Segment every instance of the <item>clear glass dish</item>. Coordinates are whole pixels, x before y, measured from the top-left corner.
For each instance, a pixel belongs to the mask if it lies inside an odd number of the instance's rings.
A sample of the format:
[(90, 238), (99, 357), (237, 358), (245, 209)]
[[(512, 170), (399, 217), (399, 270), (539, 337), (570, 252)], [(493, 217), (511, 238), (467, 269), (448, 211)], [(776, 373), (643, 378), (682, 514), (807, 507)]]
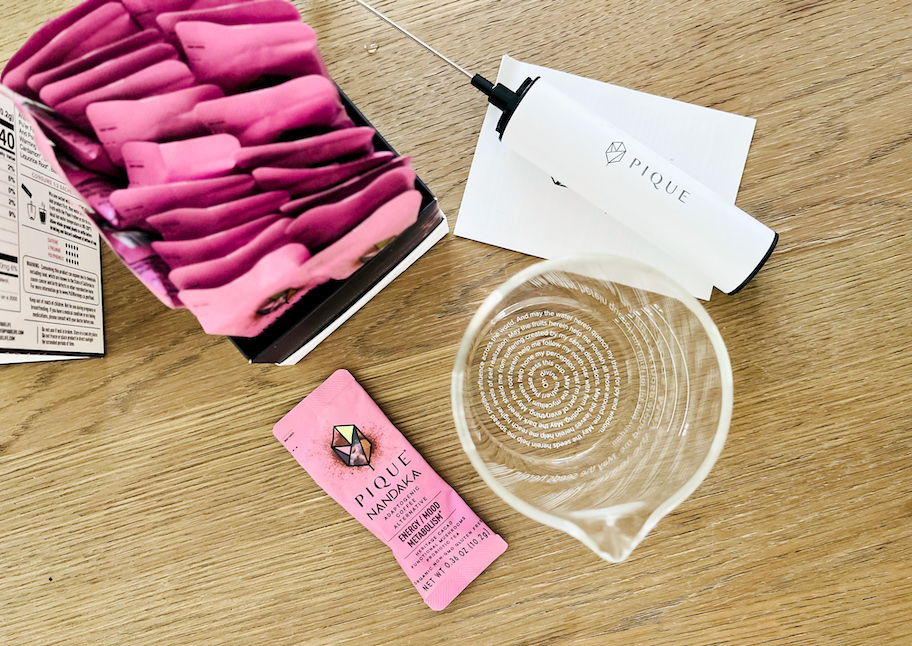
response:
[(461, 341), (452, 376), (452, 408), (461, 443), (476, 470), (495, 493), (522, 514), (574, 536), (608, 562), (625, 560), (657, 522), (690, 495), (708, 474), (722, 450), (731, 420), (733, 393), (731, 366), (722, 338), (705, 309), (672, 279), (645, 265), (619, 257), (583, 256), (536, 263), (506, 281), (483, 302)]

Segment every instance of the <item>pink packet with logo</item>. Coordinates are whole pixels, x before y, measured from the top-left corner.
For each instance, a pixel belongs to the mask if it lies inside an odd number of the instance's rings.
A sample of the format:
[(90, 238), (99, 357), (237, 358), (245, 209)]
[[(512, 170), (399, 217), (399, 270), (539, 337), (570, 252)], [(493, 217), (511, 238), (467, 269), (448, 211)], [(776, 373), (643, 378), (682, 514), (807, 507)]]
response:
[(262, 216), (277, 212), (280, 206), (289, 200), (289, 195), (281, 191), (276, 191), (251, 195), (251, 196), (209, 207), (197, 208), (178, 208), (162, 213), (147, 217), (146, 222), (149, 226), (159, 232), (166, 241), (175, 241), (199, 238), (220, 232), (254, 220)]
[(392, 170), (380, 176), (360, 191), (338, 202), (322, 205), (306, 211), (293, 220), (287, 230), (287, 235), (292, 239), (303, 244), (313, 251), (318, 250), (337, 240), (381, 206), (399, 194), (414, 188), (416, 175), (411, 168), (406, 167)]
[[(251, 241), (281, 218), (279, 214), (271, 213), (231, 228), (220, 231), (204, 237), (177, 241), (154, 241), (152, 247), (172, 269), (203, 262), (213, 259), (225, 257)], [(287, 227), (288, 221), (285, 217), (282, 232)]]
[(281, 246), (287, 239), (285, 235), (288, 220), (283, 218), (275, 221), (252, 240), (223, 257), (215, 258), (195, 264), (178, 267), (170, 272), (169, 279), (179, 289), (208, 289), (220, 287), (246, 273), (265, 255)]
[(163, 94), (191, 87), (196, 81), (188, 67), (182, 62), (175, 60), (165, 60), (138, 71), (122, 79), (71, 98), (55, 106), (57, 111), (82, 127), (91, 128), (91, 123), (86, 114), (86, 107), (95, 102), (115, 100), (139, 99), (158, 94)]
[(110, 84), (156, 63), (166, 60), (177, 60), (179, 56), (177, 51), (172, 45), (163, 42), (155, 43), (97, 64), (91, 68), (44, 85), (38, 94), (43, 102), (52, 107), (79, 95)]
[[(226, 0), (121, 0), (123, 4), (137, 22), (144, 28), (158, 28), (156, 20), (157, 16), (164, 13), (221, 7), (226, 4)], [(233, 0), (234, 4), (247, 1), (248, 0)]]
[(170, 39), (176, 39), (175, 26), (181, 22), (192, 21), (226, 25), (238, 25), (294, 21), (300, 21), (300, 15), (294, 5), (284, 0), (249, 0), (245, 2), (226, 2), (222, 6), (161, 13), (156, 18), (157, 27)]
[[(97, 6), (94, 2), (87, 6), (94, 8), (83, 15), (80, 8), (62, 16), (56, 21), (52, 21), (55, 31), (40, 30), (33, 39), (40, 44), (34, 49), (28, 47), (22, 48), (32, 54), (19, 63), (16, 57), (10, 61), (2, 78), (6, 86), (23, 95), (33, 98), (37, 96), (27, 85), (28, 78), (34, 74), (50, 69), (101, 47), (108, 45), (138, 32), (139, 28), (119, 2), (108, 2)], [(44, 41), (45, 37), (51, 35), (49, 39)]]
[(161, 185), (129, 188), (116, 190), (110, 196), (110, 201), (127, 227), (144, 227), (146, 217), (180, 207), (204, 207), (235, 200), (248, 195), (255, 189), (255, 184), (249, 175), (236, 175), (219, 178), (181, 182)]
[(150, 45), (163, 42), (163, 36), (156, 31), (144, 30), (105, 46), (91, 51), (77, 58), (43, 72), (34, 74), (27, 79), (27, 83), (30, 89), (37, 93), (47, 84), (87, 71), (105, 62), (138, 50)]
[(408, 167), (412, 157), (396, 157), (378, 167), (344, 182), (319, 192), (304, 196), (288, 202), (279, 208), (286, 215), (297, 215), (307, 210), (323, 204), (328, 204), (342, 200), (362, 189), (379, 176), (394, 169)]
[(253, 169), (252, 174), (258, 186), (263, 190), (284, 190), (293, 195), (311, 194), (343, 182), (355, 176), (368, 171), (394, 158), (395, 154), (388, 150), (374, 153), (353, 161), (326, 165), (313, 168), (287, 168), (265, 167)]
[(179, 298), (194, 315), (207, 333), (251, 338), (259, 334), (273, 321), (311, 289), (330, 280), (344, 280), (377, 254), (379, 250), (416, 221), (421, 203), (421, 194), (415, 189), (398, 196), (381, 207), (337, 242), (311, 257), (303, 244), (292, 242), (281, 247), (263, 257), (251, 270), (229, 283), (213, 289), (181, 290)]
[[(261, 77), (294, 78), (310, 75), (329, 76), (317, 46), (317, 37), (314, 30), (296, 18), (294, 22), (276, 22), (242, 25), (222, 25), (209, 22), (183, 21), (175, 25), (176, 33), (191, 68), (199, 82), (217, 84), (228, 94), (247, 87)], [(279, 3), (296, 11), (293, 6)]]
[(375, 131), (372, 127), (351, 127), (297, 140), (243, 148), (234, 154), (234, 159), (238, 167), (244, 169), (251, 169), (262, 166), (283, 167), (313, 167), (339, 158), (365, 155), (374, 151), (373, 142)]
[(334, 84), (328, 78), (318, 75), (308, 75), (275, 86), (198, 103), (193, 110), (194, 117), (209, 128), (212, 133), (228, 133), (236, 136), (243, 146), (247, 146), (270, 143), (287, 131), (308, 127), (325, 127), (333, 123), (344, 111), (339, 94)]
[(442, 610), (507, 549), (507, 543), (474, 513), (454, 489), (441, 478), (414, 448), (348, 371), (339, 369), (278, 422), (273, 429), (274, 435), (320, 487), (389, 548), (413, 585), (431, 610)]
[(121, 147), (124, 163), (131, 186), (142, 186), (216, 177), (229, 174), (235, 167), (232, 155), (241, 147), (235, 136), (220, 134), (176, 141), (162, 144), (151, 142), (127, 142)]
[(129, 141), (161, 141), (199, 136), (209, 132), (205, 125), (199, 122), (193, 114), (194, 107), (201, 102), (223, 97), (221, 89), (213, 85), (200, 85), (185, 89), (139, 99), (127, 100), (100, 101), (87, 106), (86, 115), (99, 140), (114, 163), (123, 165), (122, 146)]

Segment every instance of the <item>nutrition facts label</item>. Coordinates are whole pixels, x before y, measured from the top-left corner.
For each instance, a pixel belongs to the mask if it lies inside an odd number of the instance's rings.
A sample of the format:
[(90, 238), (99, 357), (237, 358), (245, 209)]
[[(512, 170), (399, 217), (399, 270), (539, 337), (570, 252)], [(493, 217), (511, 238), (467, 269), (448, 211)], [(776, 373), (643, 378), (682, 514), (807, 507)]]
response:
[(80, 356), (104, 354), (99, 237), (82, 210), (82, 204), (38, 150), (31, 125), (18, 112), (7, 89), (0, 90), (0, 190), (2, 197), (0, 216), (0, 351), (2, 363), (66, 356)]

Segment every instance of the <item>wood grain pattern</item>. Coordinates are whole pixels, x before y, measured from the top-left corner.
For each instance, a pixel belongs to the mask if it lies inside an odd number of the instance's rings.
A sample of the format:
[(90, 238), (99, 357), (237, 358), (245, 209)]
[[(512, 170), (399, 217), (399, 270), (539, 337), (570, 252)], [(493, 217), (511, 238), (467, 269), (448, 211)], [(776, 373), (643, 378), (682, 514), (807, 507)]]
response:
[[(517, 514), (485, 488), (459, 447), (449, 409), (449, 376), (459, 339), (476, 306), (494, 286), (532, 260), (450, 235), (296, 367), (248, 366), (226, 340), (204, 335), (188, 313), (165, 310), (106, 249), (104, 259), (107, 356), (98, 360), (0, 367), (0, 643), (12, 645), (235, 644), (574, 644), (791, 645), (912, 643), (912, 469), (909, 394), (912, 377), (912, 225), (912, 63), (909, 2), (885, 0), (631, 1), (554, 0), (379, 0), (375, 5), (468, 68), (494, 78), (500, 54), (758, 119), (738, 202), (781, 234), (779, 248), (757, 279), (735, 298), (717, 294), (707, 306), (725, 338), (735, 371), (735, 408), (728, 445), (713, 471), (694, 495), (664, 520), (623, 565), (604, 564), (576, 541)], [(510, 544), (510, 549), (442, 613), (427, 610), (384, 546), (319, 490), (270, 434), (274, 423), (336, 368), (349, 368), (425, 457)], [(349, 1), (298, 2), (303, 18), (317, 30), (332, 76), (399, 151), (409, 155), (454, 225), (484, 111), (483, 101), (458, 75)], [(0, 7), (0, 61), (6, 61), (42, 22), (73, 5), (67, 0), (25, 0)]]

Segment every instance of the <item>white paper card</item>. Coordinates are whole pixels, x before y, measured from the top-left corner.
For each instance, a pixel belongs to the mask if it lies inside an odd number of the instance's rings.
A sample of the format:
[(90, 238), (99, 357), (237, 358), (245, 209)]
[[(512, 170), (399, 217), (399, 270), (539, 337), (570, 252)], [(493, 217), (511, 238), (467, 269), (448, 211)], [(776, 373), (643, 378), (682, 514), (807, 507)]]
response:
[[(565, 187), (522, 158), (504, 147), (495, 129), (501, 111), (489, 105), (478, 142), (454, 232), (458, 236), (548, 259), (586, 253), (616, 254), (643, 262), (674, 278), (697, 298), (709, 300), (713, 284), (695, 268), (683, 264)], [(497, 81), (514, 89), (527, 77), (541, 77), (582, 105), (609, 120), (731, 202), (735, 202), (754, 129), (754, 119), (656, 96), (503, 57)]]

